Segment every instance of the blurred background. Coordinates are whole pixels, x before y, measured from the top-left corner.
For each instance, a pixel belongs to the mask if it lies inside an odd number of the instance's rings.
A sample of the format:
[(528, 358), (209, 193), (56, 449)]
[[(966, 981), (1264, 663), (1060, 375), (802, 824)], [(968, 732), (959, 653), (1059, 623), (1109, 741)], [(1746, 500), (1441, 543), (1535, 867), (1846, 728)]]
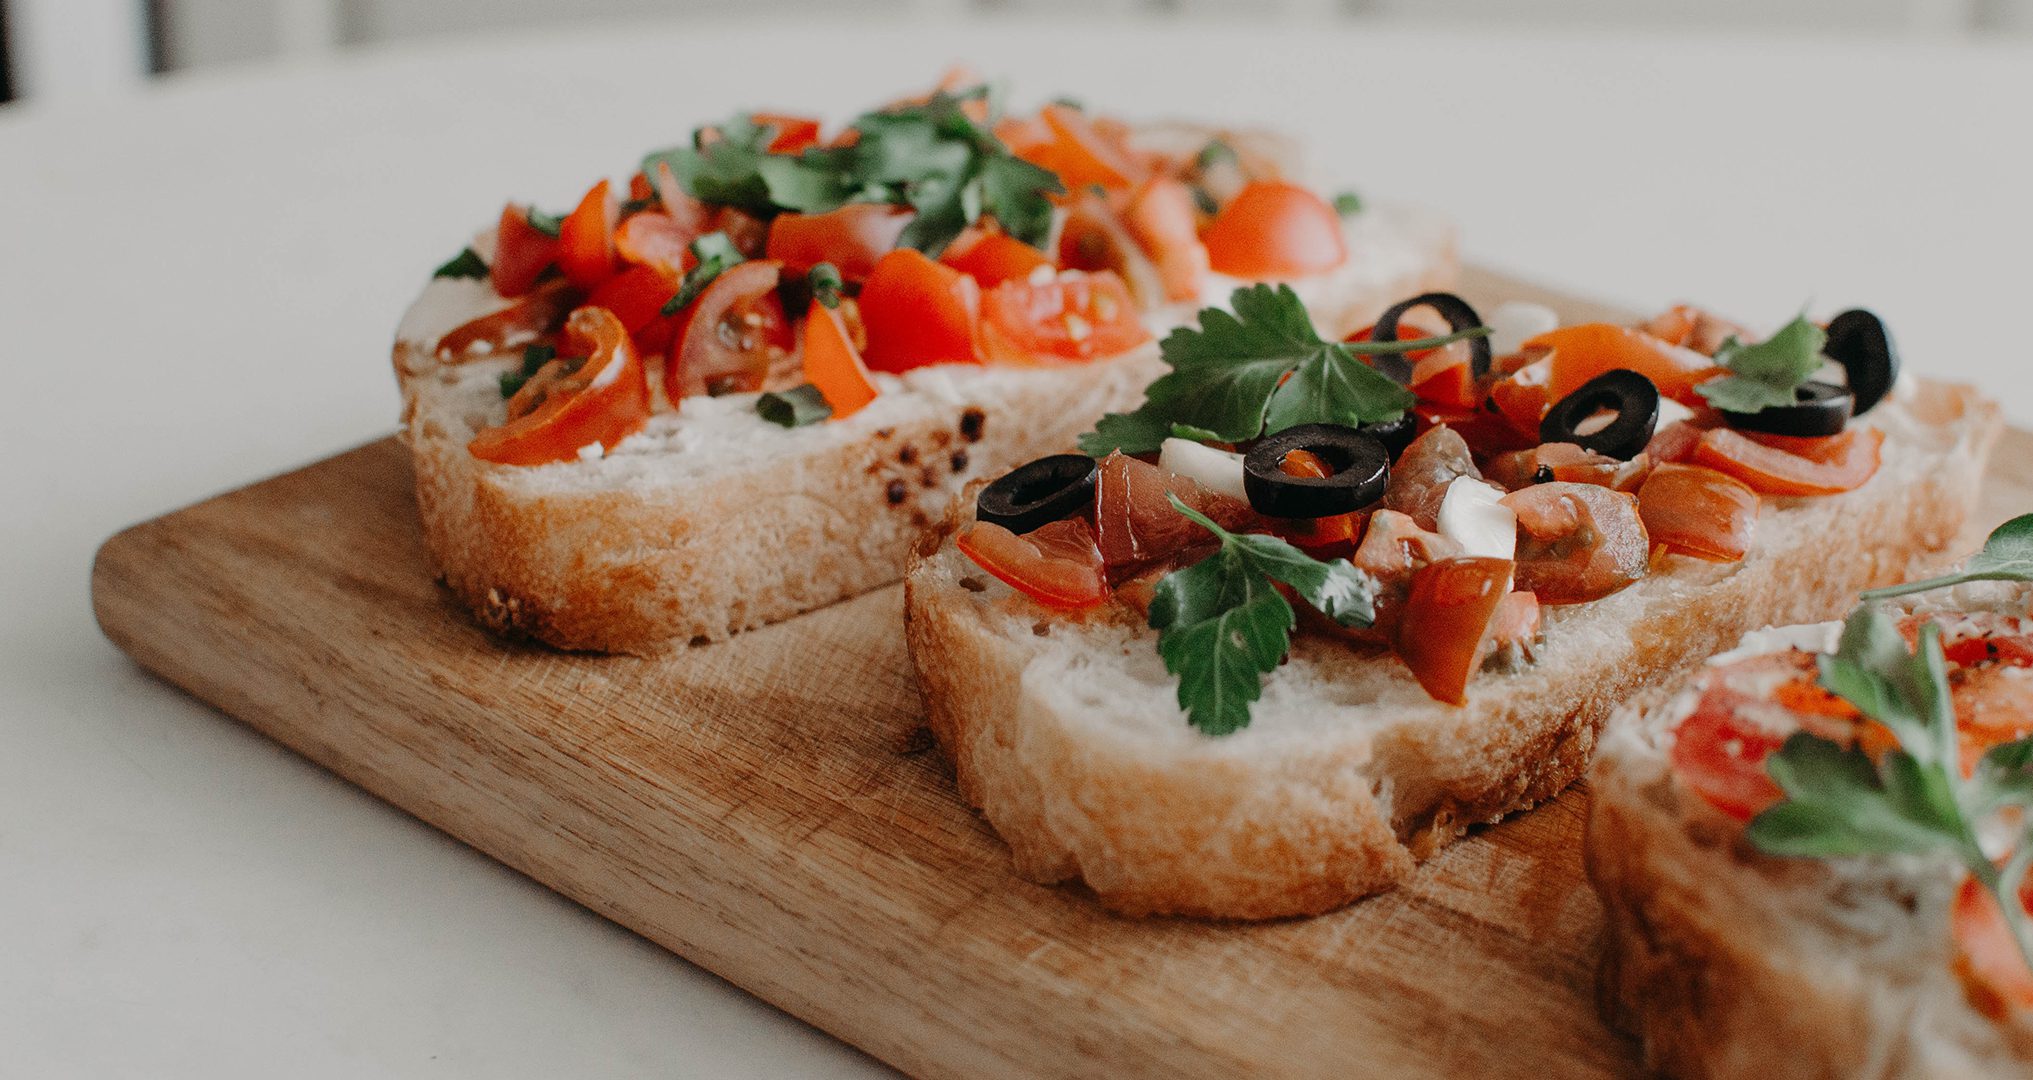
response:
[(1656, 30), (1661, 33), (1758, 32), (1955, 39), (2033, 33), (2033, 0), (561, 0), (0, 0), (0, 100), (92, 94), (132, 84), (156, 74), (318, 54), (381, 42), (484, 33), (496, 29), (569, 22), (580, 28), (594, 22), (675, 14), (725, 19), (819, 11), (893, 16), (1077, 12), (1215, 18), (1522, 24)]

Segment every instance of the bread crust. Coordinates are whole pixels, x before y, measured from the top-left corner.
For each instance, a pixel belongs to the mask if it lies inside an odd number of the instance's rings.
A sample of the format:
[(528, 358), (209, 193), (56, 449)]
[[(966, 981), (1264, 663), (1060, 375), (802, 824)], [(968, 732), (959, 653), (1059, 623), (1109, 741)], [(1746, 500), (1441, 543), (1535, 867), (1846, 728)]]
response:
[[(419, 512), (431, 558), (448, 588), (485, 628), (508, 637), (532, 638), (563, 649), (648, 654), (776, 622), (898, 580), (912, 541), (945, 512), (965, 483), (1069, 447), (1103, 412), (1132, 408), (1161, 369), (1154, 346), (1125, 357), (1049, 369), (951, 369), (947, 393), (885, 403), (887, 420), (859, 425), (855, 439), (789, 440), (806, 432), (786, 432), (752, 462), (663, 482), (608, 483), (595, 465), (507, 466), (478, 461), (465, 448), (485, 419), (458, 363), (443, 363), (418, 343), (398, 341), (393, 359), (404, 396), (404, 435), (413, 452)], [(1368, 318), (1404, 294), (1451, 287), (1460, 272), (1450, 231), (1401, 274), (1327, 296), (1335, 323)], [(559, 476), (553, 483), (531, 478), (544, 469)]]
[[(1018, 873), (1042, 883), (1082, 878), (1104, 904), (1119, 911), (1252, 919), (1320, 913), (1391, 886), (1467, 828), (1543, 802), (1577, 778), (1590, 760), (1601, 725), (1620, 702), (1726, 648), (1750, 628), (1828, 618), (1848, 607), (1859, 589), (1900, 579), (1952, 542), (1973, 507), (1985, 457), (2000, 425), (1996, 406), (1966, 388), (1926, 384), (1913, 408), (1922, 414), (1911, 437), (1893, 435), (1887, 469), (1857, 493), (1767, 506), (1756, 550), (1734, 569), (1680, 560), (1624, 593), (1581, 608), (1552, 609), (1540, 661), (1516, 673), (1482, 675), (1472, 682), (1465, 708), (1428, 700), (1398, 662), (1305, 636), (1272, 678), (1251, 728), (1217, 740), (1188, 733), (1155, 658), (1154, 633), (1120, 612), (1083, 620), (1055, 614), (976, 573), (948, 541), (971, 514), (964, 505), (918, 547), (906, 578), (907, 634), (934, 735), (954, 763), (962, 793), (1009, 843)], [(1315, 686), (1309, 697), (1274, 700), (1284, 684)]]

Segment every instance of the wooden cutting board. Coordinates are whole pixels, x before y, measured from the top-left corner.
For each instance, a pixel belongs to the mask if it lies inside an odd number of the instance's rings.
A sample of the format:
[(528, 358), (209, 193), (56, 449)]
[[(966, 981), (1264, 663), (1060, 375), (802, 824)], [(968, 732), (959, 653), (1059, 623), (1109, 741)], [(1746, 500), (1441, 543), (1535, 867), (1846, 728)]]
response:
[[(106, 634), (147, 668), (436, 827), (909, 1073), (925, 1076), (1346, 1076), (1611, 1077), (1637, 1074), (1635, 1047), (1600, 1024), (1591, 997), (1600, 912), (1580, 867), (1585, 790), (1472, 836), (1429, 863), (1401, 889), (1320, 918), (1251, 924), (1116, 918), (1074, 888), (1039, 887), (1012, 876), (1001, 841), (962, 804), (927, 732), (901, 630), (901, 589), (890, 587), (779, 625), (658, 660), (573, 655), (500, 643), (477, 629), (433, 581), (419, 533), (406, 451), (387, 439), (126, 530), (103, 545), (92, 574), (96, 612)], [(1982, 529), (2033, 505), (2028, 476), (1992, 473)], [(1479, 272), (1471, 296), (1540, 295), (1582, 318), (1602, 308)], [(2027, 461), (2033, 435), (2012, 431), (1994, 461)]]

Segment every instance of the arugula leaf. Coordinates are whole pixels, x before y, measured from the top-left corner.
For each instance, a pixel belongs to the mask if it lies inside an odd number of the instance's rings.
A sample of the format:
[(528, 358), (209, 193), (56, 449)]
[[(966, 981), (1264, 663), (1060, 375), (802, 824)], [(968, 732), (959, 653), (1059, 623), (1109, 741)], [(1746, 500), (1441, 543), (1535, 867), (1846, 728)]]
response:
[(666, 316), (675, 314), (691, 304), (725, 270), (746, 260), (724, 232), (712, 232), (699, 237), (688, 246), (698, 263), (683, 276), (678, 291), (660, 308), (660, 314)]
[(532, 227), (550, 237), (557, 238), (560, 234), (564, 216), (549, 214), (532, 207), (526, 213), (526, 219)]
[(760, 395), (756, 403), (756, 411), (766, 421), (787, 428), (799, 427), (827, 419), (832, 415), (832, 410), (817, 387), (808, 383), (780, 392), (767, 392)]
[(511, 397), (546, 364), (556, 357), (555, 346), (544, 344), (534, 344), (526, 347), (519, 369), (504, 372), (498, 377), (501, 394), (504, 399)]
[(1981, 580), (2033, 581), (2033, 513), (2011, 519), (1993, 530), (1980, 551), (1969, 559), (1960, 571), (1948, 575), (1867, 591), (1861, 594), (1863, 600), (1875, 600)]
[(1344, 559), (1322, 564), (1277, 537), (1231, 533), (1170, 495), (1175, 510), (1214, 534), (1221, 546), (1202, 561), (1164, 576), (1156, 585), (1148, 623), (1160, 631), (1158, 650), (1169, 672), (1179, 677), (1178, 700), (1192, 725), (1208, 735), (1226, 735), (1249, 725), (1251, 704), (1261, 696), (1261, 677), (1275, 669), (1286, 653), (1297, 616), (1272, 583), (1280, 581), (1341, 625), (1368, 626), (1374, 616), (1372, 583)]
[(1746, 345), (1731, 336), (1717, 349), (1715, 360), (1733, 374), (1701, 383), (1695, 388), (1715, 407), (1732, 412), (1754, 413), (1767, 408), (1790, 406), (1796, 403), (1795, 389), (1820, 368), (1827, 334), (1801, 314), (1764, 342)]
[(433, 273), (433, 278), (480, 278), (488, 276), (489, 268), (473, 248), (469, 247), (463, 248), (460, 253), (437, 268)]
[(1361, 212), (1365, 206), (1359, 194), (1353, 191), (1343, 191), (1334, 197), (1332, 204), (1337, 214), (1343, 217), (1353, 216)]
[[(1080, 437), (1080, 450), (1098, 457), (1117, 449), (1127, 453), (1153, 452), (1178, 425), (1194, 429), (1209, 441), (1238, 442), (1303, 423), (1324, 422), (1350, 424), (1395, 419), (1417, 400), (1412, 393), (1354, 357), (1355, 352), (1395, 352), (1430, 347), (1442, 339), (1350, 345), (1325, 341), (1318, 335), (1302, 302), (1289, 286), (1256, 285), (1237, 289), (1231, 297), (1232, 313), (1211, 307), (1199, 313), (1199, 330), (1180, 326), (1161, 343), (1162, 356), (1172, 370), (1148, 386), (1145, 401), (1134, 413), (1105, 415), (1092, 432)], [(1487, 331), (1477, 328), (1451, 339)]]

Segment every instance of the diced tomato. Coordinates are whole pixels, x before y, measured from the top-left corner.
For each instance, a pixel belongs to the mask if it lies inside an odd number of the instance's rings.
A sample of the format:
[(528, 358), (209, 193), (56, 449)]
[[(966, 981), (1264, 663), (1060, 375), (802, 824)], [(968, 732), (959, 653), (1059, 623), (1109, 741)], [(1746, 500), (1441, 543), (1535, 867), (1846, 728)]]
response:
[(565, 218), (560, 228), (558, 264), (567, 279), (580, 289), (591, 289), (616, 271), (613, 237), (619, 207), (610, 194), (610, 181), (603, 179), (591, 188), (573, 212)]
[(1547, 384), (1548, 402), (1556, 402), (1592, 379), (1610, 370), (1627, 368), (1652, 380), (1663, 395), (1677, 399), (1689, 397), (1695, 384), (1722, 373), (1707, 357), (1669, 344), (1639, 330), (1613, 323), (1589, 323), (1560, 328), (1524, 342), (1525, 349), (1552, 349)]
[(832, 262), (846, 281), (865, 281), (881, 258), (896, 247), (899, 236), (916, 216), (910, 208), (878, 203), (850, 203), (835, 210), (817, 214), (781, 213), (770, 223), (765, 250), (768, 257), (782, 262), (788, 274), (803, 275), (820, 262)]
[[(1317, 558), (1348, 557), (1353, 554), (1355, 542), (1360, 535), (1366, 514), (1362, 510), (1310, 519), (1296, 519), (1278, 522), (1280, 535)], [(1279, 462), (1279, 470), (1289, 476), (1323, 479), (1330, 477), (1333, 471), (1325, 460), (1315, 453), (1300, 449), (1288, 452)]]
[(627, 264), (641, 266), (658, 266), (669, 272), (681, 274), (697, 262), (688, 247), (700, 234), (693, 231), (671, 214), (655, 210), (644, 210), (631, 215), (622, 221), (615, 231), (614, 245), (619, 258)]
[(762, 390), (775, 364), (787, 356), (795, 344), (795, 336), (776, 290), (782, 269), (775, 261), (751, 260), (723, 270), (683, 314), (684, 325), (665, 371), (665, 393), (674, 403), (689, 395)]
[(1646, 448), (1645, 454), (1657, 463), (1685, 462), (1691, 457), (1705, 430), (1695, 423), (1683, 419), (1656, 431)]
[(1020, 536), (1001, 526), (976, 521), (956, 537), (956, 546), (980, 567), (1041, 604), (1065, 610), (1092, 608), (1108, 599), (1109, 591), (1093, 530), (1083, 518), (1072, 518), (1050, 523)]
[(838, 310), (828, 308), (815, 298), (809, 307), (804, 326), (803, 368), (806, 380), (818, 389), (837, 419), (852, 415), (873, 400), (878, 392)]
[(1712, 356), (1725, 339), (1731, 336), (1748, 337), (1743, 328), (1695, 306), (1678, 305), (1649, 320), (1643, 328), (1649, 334), (1673, 345), (1685, 347), (1701, 354)]
[(1530, 486), (1505, 496), (1501, 502), (1515, 512), (1518, 522), (1517, 587), (1536, 593), (1542, 602), (1555, 605), (1593, 601), (1621, 590), (1643, 577), (1649, 565), (1650, 545), (1635, 496), (1596, 485), (1554, 482)]
[(1705, 431), (1690, 457), (1693, 462), (1729, 474), (1763, 494), (1795, 496), (1833, 494), (1854, 490), (1869, 480), (1879, 468), (1884, 433), (1877, 429), (1852, 427), (1837, 435), (1816, 439), (1787, 439), (1775, 446), (1772, 437), (1751, 438), (1733, 429), (1721, 428)]
[(1004, 120), (995, 131), (1015, 155), (1056, 174), (1066, 189), (1076, 191), (1095, 185), (1111, 189), (1131, 186), (1137, 177), (1136, 164), (1126, 148), (1096, 128), (1081, 110), (1062, 104), (1046, 105), (1035, 122)]
[(1283, 280), (1323, 273), (1340, 266), (1348, 259), (1341, 218), (1332, 206), (1305, 187), (1280, 181), (1262, 180), (1247, 183), (1219, 212), (1202, 233), (1212, 268), (1223, 275), (1254, 280)]
[(1394, 643), (1396, 651), (1429, 695), (1447, 704), (1465, 705), (1467, 683), (1488, 653), (1487, 646), (1492, 620), (1508, 594), (1514, 565), (1508, 560), (1480, 557), (1460, 557), (1431, 563), (1413, 572), (1409, 596), (1400, 616)]
[(662, 267), (638, 264), (605, 280), (588, 295), (585, 305), (605, 308), (615, 314), (629, 334), (634, 334), (659, 317), (661, 307), (675, 295), (681, 280)]
[(772, 154), (797, 154), (819, 142), (820, 132), (820, 121), (811, 118), (767, 112), (749, 113), (750, 121), (759, 126), (766, 126), (773, 129), (773, 138), (765, 150)]
[(557, 329), (575, 305), (580, 294), (564, 280), (553, 280), (517, 298), (502, 308), (469, 321), (449, 332), (438, 342), (437, 353), (458, 360), (474, 353), (491, 354), (533, 342)]
[[(2033, 666), (2033, 619), (1996, 612), (1974, 612), (1961, 615), (1943, 624), (1941, 642), (1945, 657), (1951, 665), (1972, 666), (1988, 663), (1997, 663), (2009, 666)], [(1919, 626), (1931, 620), (1921, 616), (1911, 616), (1899, 626), (1911, 645), (1916, 640)]]
[(1528, 432), (1517, 427), (1502, 413), (1490, 408), (1464, 408), (1420, 400), (1411, 410), (1422, 432), (1445, 426), (1457, 433), (1477, 455), (1489, 455), (1530, 448), (1539, 444), (1536, 428)]
[[(527, 409), (501, 426), (482, 431), (469, 445), (469, 452), (482, 460), (509, 465), (534, 465), (574, 460), (583, 448), (595, 444), (608, 450), (646, 425), (652, 404), (645, 370), (618, 318), (604, 308), (581, 307), (567, 319), (560, 351), (563, 357), (586, 354), (583, 363), (561, 358), (531, 380), (510, 404), (512, 410)], [(574, 362), (577, 368), (567, 372), (563, 369)]]
[(1178, 513), (1166, 496), (1175, 494), (1185, 504), (1232, 531), (1257, 520), (1247, 503), (1208, 489), (1188, 477), (1177, 475), (1116, 451), (1101, 462), (1097, 476), (1095, 498), (1096, 535), (1105, 566), (1112, 575), (1175, 556), (1192, 547), (1214, 542), (1204, 529)]
[(1746, 485), (1725, 474), (1699, 466), (1669, 463), (1655, 467), (1638, 492), (1640, 514), (1651, 542), (1675, 553), (1712, 561), (1734, 562), (1742, 559), (1750, 547), (1759, 515), (1759, 496)]
[(1023, 363), (1044, 359), (1083, 360), (1120, 355), (1152, 338), (1121, 280), (1113, 274), (1066, 271), (1046, 282), (1006, 281), (985, 293), (982, 302), (982, 340), (989, 356), (997, 361)]
[(1527, 364), (1492, 384), (1488, 397), (1491, 404), (1520, 432), (1530, 432), (1535, 438), (1543, 419), (1553, 402), (1548, 386), (1551, 375), (1551, 360), (1543, 357)]
[(527, 207), (509, 203), (502, 211), (497, 229), (494, 260), (489, 269), (491, 282), (496, 292), (505, 297), (521, 297), (532, 289), (543, 272), (558, 258), (558, 240), (532, 225), (529, 220)]
[(715, 209), (685, 191), (667, 164), (659, 162), (649, 180), (657, 195), (663, 213), (671, 216), (686, 233), (695, 237), (714, 230)]
[(869, 344), (863, 357), (872, 370), (896, 372), (939, 363), (982, 363), (979, 335), (982, 300), (980, 287), (971, 277), (933, 261), (914, 249), (897, 249), (880, 258), (858, 297)]
[(1050, 267), (1050, 259), (1041, 250), (1001, 232), (987, 231), (957, 241), (946, 249), (938, 261), (972, 277), (986, 289), (1011, 281), (1026, 282), (1040, 267)]
[(1166, 290), (1157, 268), (1111, 209), (1108, 201), (1088, 192), (1068, 201), (1059, 231), (1057, 261), (1060, 268), (1093, 272), (1106, 270), (1118, 274), (1129, 288), (1132, 296), (1144, 307), (1153, 307), (1165, 302)]
[(1132, 198), (1125, 215), (1125, 224), (1133, 237), (1156, 267), (1166, 298), (1175, 301), (1197, 300), (1211, 265), (1208, 250), (1198, 235), (1196, 206), (1188, 185), (1176, 178), (1156, 174), (1143, 183)]
[[(1971, 1003), (1984, 1014), (1999, 1021), (2008, 1019), (2013, 1012), (2033, 1007), (2033, 971), (2029, 969), (2009, 923), (1990, 892), (1973, 877), (1966, 878), (1957, 893), (1951, 915), (1952, 932), (1957, 948), (1956, 965)], [(2033, 906), (2033, 888), (2022, 889), (2019, 903)]]
[(1782, 745), (1783, 739), (1748, 721), (1738, 719), (1737, 707), (1748, 699), (1727, 687), (1719, 672), (1710, 674), (1711, 683), (1688, 718), (1678, 727), (1670, 757), (1676, 775), (1693, 791), (1718, 810), (1742, 822), (1778, 801), (1783, 794), (1765, 770), (1765, 759)]

